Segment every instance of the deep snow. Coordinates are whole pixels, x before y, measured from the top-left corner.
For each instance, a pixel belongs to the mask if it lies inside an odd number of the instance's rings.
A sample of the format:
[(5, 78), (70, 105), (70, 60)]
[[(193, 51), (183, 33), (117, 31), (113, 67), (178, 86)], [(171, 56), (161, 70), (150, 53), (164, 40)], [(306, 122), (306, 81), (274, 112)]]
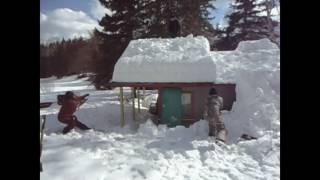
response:
[(280, 51), (278, 47), (267, 39), (260, 39), (262, 40), (241, 42), (235, 51), (225, 51), (211, 52), (215, 63), (217, 67), (217, 82), (220, 83), (236, 83), (236, 101), (230, 113), (224, 116), (227, 128), (232, 130), (229, 135), (229, 140), (233, 141), (243, 133), (247, 133), (254, 136), (263, 136), (266, 132), (270, 133), (279, 132), (280, 126)]
[[(47, 127), (45, 131), (42, 159), (44, 171), (41, 175), (41, 179), (102, 179), (193, 179), (280, 179), (280, 109), (279, 104), (280, 90), (279, 75), (280, 77), (279, 50), (266, 39), (257, 41), (243, 42), (237, 50), (226, 52), (210, 52), (217, 67), (217, 80), (236, 83), (237, 100), (230, 112), (224, 112), (223, 117), (229, 132), (228, 137), (228, 145), (220, 147), (216, 145), (207, 137), (208, 125), (206, 121), (202, 120), (187, 128), (180, 126), (170, 129), (164, 126), (156, 126), (151, 123), (144, 107), (139, 117), (140, 127), (131, 120), (131, 110), (130, 101), (126, 103), (125, 113), (126, 125), (123, 129), (119, 127), (120, 117), (118, 95), (118, 89), (103, 91), (97, 91), (84, 79), (77, 79), (73, 76), (57, 80), (55, 78), (41, 79), (41, 101), (56, 101), (56, 95), (71, 89), (80, 94), (90, 93), (89, 100), (76, 114), (79, 120), (96, 129), (88, 132), (83, 132), (79, 130), (75, 130), (66, 135), (54, 133), (64, 127), (57, 121), (56, 116), (59, 106), (55, 105), (48, 109), (39, 112), (48, 114)], [(243, 132), (258, 137), (258, 140), (236, 142), (238, 138)], [(142, 104), (147, 107), (155, 96), (156, 91), (148, 91), (146, 94), (150, 94)], [(130, 99), (130, 90), (125, 88), (125, 95)]]

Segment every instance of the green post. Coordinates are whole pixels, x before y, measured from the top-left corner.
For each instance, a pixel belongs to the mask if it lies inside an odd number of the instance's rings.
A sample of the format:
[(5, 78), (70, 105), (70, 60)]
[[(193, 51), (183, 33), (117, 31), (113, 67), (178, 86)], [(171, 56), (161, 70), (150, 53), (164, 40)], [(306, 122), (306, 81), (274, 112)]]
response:
[(124, 127), (125, 123), (124, 118), (124, 110), (123, 95), (123, 87), (120, 87), (120, 103), (121, 113), (120, 126), (123, 127)]
[(135, 95), (135, 90), (132, 86), (131, 91), (132, 89), (132, 114), (134, 122), (135, 120), (135, 101), (134, 96), (135, 98), (134, 93)]

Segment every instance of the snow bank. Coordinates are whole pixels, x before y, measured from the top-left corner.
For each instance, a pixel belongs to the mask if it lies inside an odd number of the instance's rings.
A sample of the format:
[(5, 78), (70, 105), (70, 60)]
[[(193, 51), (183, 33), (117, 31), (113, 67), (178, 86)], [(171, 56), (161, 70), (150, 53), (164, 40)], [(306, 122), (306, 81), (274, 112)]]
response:
[(280, 51), (276, 44), (272, 43), (269, 39), (262, 39), (261, 40), (251, 41), (246, 41), (240, 42), (237, 49), (233, 51), (212, 51), (211, 54), (216, 66), (217, 79), (216, 80), (217, 83), (236, 83), (236, 79), (238, 71), (265, 71), (274, 72), (280, 70)]
[(278, 47), (267, 39), (261, 39), (261, 40), (241, 42), (235, 51), (219, 52), (211, 52), (217, 67), (217, 82), (229, 82), (236, 83), (236, 100), (230, 113), (224, 115), (226, 126), (229, 131), (229, 141), (234, 142), (240, 136), (245, 133), (253, 136), (260, 137), (264, 136), (269, 132), (280, 132), (280, 54)]
[(196, 37), (191, 36), (185, 37), (180, 37), (172, 39), (140, 39), (131, 41), (123, 54), (115, 65), (112, 81), (119, 82), (211, 82), (215, 81), (216, 75), (215, 65), (210, 54), (210, 48), (208, 40), (202, 36)]
[(269, 143), (270, 138), (266, 138), (255, 141), (242, 142), (237, 145), (224, 146), (220, 147), (215, 144), (208, 138), (205, 130), (208, 126), (207, 121), (200, 121), (194, 124), (189, 128), (179, 126), (176, 128), (168, 128), (162, 125), (156, 127), (149, 119), (146, 123), (140, 126), (139, 131), (135, 134), (125, 134), (117, 132), (105, 133), (93, 131), (82, 132), (73, 131), (66, 135), (58, 135), (54, 134), (44, 137), (44, 151), (42, 157), (44, 172), (41, 173), (41, 179), (85, 179), (146, 179), (155, 180), (176, 179), (183, 180), (224, 179), (228, 180), (245, 179), (251, 180), (256, 179), (279, 179), (280, 175), (279, 168), (279, 150), (272, 149)]
[(251, 72), (245, 71), (239, 71), (238, 74), (236, 91), (237, 95), (237, 99), (230, 114), (226, 115), (225, 119), (227, 128), (231, 131), (233, 138), (238, 137), (244, 133), (259, 137), (263, 136), (267, 131), (272, 131), (279, 132), (280, 128), (280, 102), (279, 81), (278, 86), (274, 87), (273, 79), (268, 79), (269, 75), (278, 76), (279, 79), (279, 73), (274, 74), (269, 72), (263, 72), (255, 71)]

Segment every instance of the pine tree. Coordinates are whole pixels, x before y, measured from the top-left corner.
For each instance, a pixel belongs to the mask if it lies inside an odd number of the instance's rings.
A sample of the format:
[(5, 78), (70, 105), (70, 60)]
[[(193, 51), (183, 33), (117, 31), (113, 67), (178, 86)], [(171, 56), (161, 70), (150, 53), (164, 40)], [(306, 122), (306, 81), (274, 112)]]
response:
[(249, 0), (236, 0), (232, 5), (233, 12), (226, 17), (229, 19), (229, 24), (225, 31), (221, 34), (225, 34), (225, 37), (220, 40), (217, 45), (220, 50), (231, 50), (235, 49), (240, 41), (251, 40), (255, 40), (263, 38), (270, 38), (273, 32), (273, 28), (276, 24), (271, 18), (270, 16), (265, 15), (261, 15), (266, 9), (261, 7), (265, 6), (265, 1)]
[(280, 16), (279, 8), (280, 6), (280, 1), (278, 0), (262, 0), (259, 4), (259, 8), (260, 6), (262, 13), (263, 11), (267, 19), (267, 25), (269, 33), (269, 39), (273, 42), (280, 46), (280, 32), (276, 29), (280, 26), (280, 22), (274, 21), (273, 18), (276, 15), (272, 13), (272, 11), (277, 9), (277, 15)]
[(192, 0), (181, 0), (183, 1), (178, 1), (180, 6), (179, 15), (181, 16), (182, 22), (182, 35), (185, 36), (189, 34), (198, 35), (202, 35), (208, 38), (209, 39), (213, 37), (214, 35), (214, 29), (211, 23), (211, 21), (215, 18), (209, 13), (216, 9), (213, 5), (214, 1), (206, 0), (200, 0), (196, 1)]
[(211, 4), (212, 0), (165, 0), (111, 0), (107, 1), (103, 0), (99, 0), (102, 5), (114, 12), (110, 17), (107, 13), (99, 22), (99, 25), (103, 27), (102, 31), (96, 29), (94, 33), (101, 42), (99, 46), (99, 51), (102, 59), (98, 66), (97, 71), (98, 75), (95, 81), (96, 84), (102, 84), (108, 82), (112, 76), (114, 65), (121, 55), (131, 40), (145, 38), (169, 38), (168, 25), (170, 18), (175, 17), (181, 22), (182, 26), (181, 36), (185, 36), (189, 34), (199, 35), (203, 35), (207, 37), (213, 37), (213, 28), (210, 23), (211, 18), (209, 11), (215, 7)]

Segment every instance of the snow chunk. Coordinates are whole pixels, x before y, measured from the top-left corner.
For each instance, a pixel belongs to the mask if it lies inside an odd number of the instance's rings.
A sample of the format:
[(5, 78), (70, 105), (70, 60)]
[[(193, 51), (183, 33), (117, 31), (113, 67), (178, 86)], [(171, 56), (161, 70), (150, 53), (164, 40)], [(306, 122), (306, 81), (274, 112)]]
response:
[(255, 52), (261, 50), (277, 50), (278, 48), (276, 44), (272, 43), (269, 39), (265, 38), (260, 40), (254, 41), (244, 41), (240, 42), (236, 50), (239, 51), (246, 53), (245, 52), (251, 53), (249, 52)]

